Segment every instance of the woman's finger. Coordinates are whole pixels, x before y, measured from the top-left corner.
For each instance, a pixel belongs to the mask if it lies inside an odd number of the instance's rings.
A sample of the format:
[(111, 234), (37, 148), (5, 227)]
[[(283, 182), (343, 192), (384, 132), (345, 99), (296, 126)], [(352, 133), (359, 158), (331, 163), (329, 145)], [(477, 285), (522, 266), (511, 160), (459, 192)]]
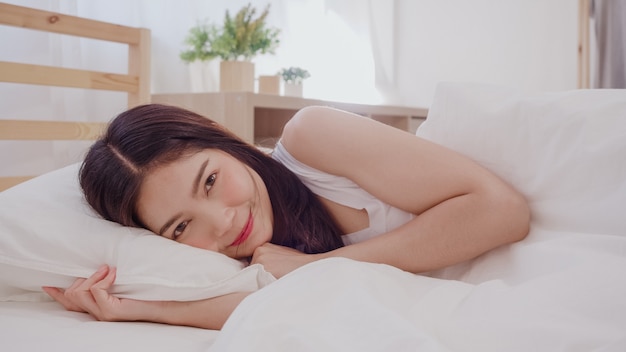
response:
[(92, 300), (91, 297), (90, 288), (104, 277), (108, 271), (108, 266), (102, 265), (96, 272), (86, 279), (82, 278), (76, 279), (72, 285), (64, 291), (65, 296), (71, 301), (76, 304), (84, 308), (84, 303)]
[(93, 274), (88, 278), (83, 281), (79, 287), (83, 290), (88, 290), (95, 284), (100, 281), (108, 274), (109, 270), (109, 269), (108, 265), (103, 265)]
[(101, 281), (107, 277), (110, 271), (108, 265), (102, 265), (97, 271), (84, 281), (82, 283), (72, 294), (74, 302), (99, 320), (102, 320), (102, 308), (100, 304), (94, 296), (94, 286), (98, 285)]
[(77, 278), (70, 287), (65, 290), (62, 290), (54, 288), (49, 288), (44, 290), (53, 298), (68, 310), (80, 312), (87, 312), (93, 315), (99, 314), (98, 306), (96, 303), (90, 290), (91, 286), (100, 281), (108, 273), (108, 266), (104, 265), (88, 278)]
[(69, 287), (64, 290), (64, 292), (73, 291), (78, 289), (86, 279), (84, 278), (77, 278)]
[(120, 300), (116, 297), (110, 294), (108, 291), (112, 286), (116, 277), (116, 268), (110, 268), (108, 274), (100, 281), (91, 287), (91, 293), (93, 298), (99, 309), (98, 319), (101, 320), (112, 321), (120, 319), (120, 308)]
[(108, 271), (106, 276), (102, 279), (92, 286), (92, 288), (96, 288), (102, 290), (108, 290), (113, 284), (115, 280), (116, 276), (116, 269), (117, 268), (113, 267), (112, 268), (108, 268)]
[(80, 307), (72, 302), (65, 296), (64, 291), (58, 288), (54, 287), (42, 287), (43, 291), (64, 307), (66, 310), (80, 312), (87, 312)]
[(98, 304), (102, 304), (108, 301), (111, 296), (108, 291), (113, 284), (115, 280), (116, 276), (116, 268), (110, 268), (106, 276), (101, 280), (92, 286), (90, 290), (94, 298)]

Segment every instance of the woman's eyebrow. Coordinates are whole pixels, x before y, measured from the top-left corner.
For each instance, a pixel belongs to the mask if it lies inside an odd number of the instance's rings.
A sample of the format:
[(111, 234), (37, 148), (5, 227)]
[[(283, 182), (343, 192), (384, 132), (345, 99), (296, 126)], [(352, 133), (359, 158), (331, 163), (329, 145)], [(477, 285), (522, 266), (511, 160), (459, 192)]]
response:
[(173, 224), (175, 220), (181, 217), (181, 213), (177, 214), (165, 223), (161, 228), (158, 233), (158, 235), (163, 236), (164, 236), (164, 232)]
[(195, 178), (192, 189), (191, 196), (194, 197), (198, 192), (202, 179), (202, 177), (207, 166), (209, 161), (208, 157), (201, 165)]

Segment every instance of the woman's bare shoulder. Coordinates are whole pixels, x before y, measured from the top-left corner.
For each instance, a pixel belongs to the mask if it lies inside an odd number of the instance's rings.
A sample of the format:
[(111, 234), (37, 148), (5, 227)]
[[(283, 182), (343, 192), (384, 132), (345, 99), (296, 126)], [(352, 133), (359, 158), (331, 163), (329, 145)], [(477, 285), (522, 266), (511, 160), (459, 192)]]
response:
[(374, 121), (368, 118), (345, 111), (323, 106), (311, 106), (298, 111), (286, 125), (283, 131), (282, 144), (295, 158), (304, 163), (321, 170), (337, 174), (342, 174), (341, 169), (345, 166), (349, 166), (350, 162), (346, 165), (346, 157), (358, 150), (363, 144), (372, 143), (377, 143), (387, 135), (404, 132), (391, 127)]
[(494, 175), (468, 158), (458, 153), (404, 131), (358, 115), (326, 107), (311, 107), (299, 111), (285, 127), (283, 137), (283, 146), (299, 161), (324, 172), (346, 177), (354, 181), (371, 194), (392, 205), (418, 214), (422, 211), (456, 195), (469, 193), (479, 188), (492, 188), (501, 189), (506, 186)]

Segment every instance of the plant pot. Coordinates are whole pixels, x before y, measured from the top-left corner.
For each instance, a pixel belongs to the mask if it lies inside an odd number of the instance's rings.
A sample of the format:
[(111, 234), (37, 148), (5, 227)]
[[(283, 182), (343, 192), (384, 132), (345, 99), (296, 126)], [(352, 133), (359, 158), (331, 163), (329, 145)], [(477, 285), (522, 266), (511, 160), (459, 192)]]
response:
[(220, 61), (220, 91), (225, 92), (254, 92), (254, 63), (246, 61)]
[(268, 76), (266, 75), (261, 75), (258, 79), (258, 93), (265, 94), (280, 95), (280, 85), (281, 77), (277, 75)]
[(300, 82), (300, 84), (296, 83), (286, 82), (284, 84), (284, 96), (302, 97), (303, 95), (303, 86)]
[(219, 69), (217, 65), (217, 61), (200, 61), (196, 60), (188, 64), (188, 67), (192, 92), (214, 92), (219, 90)]

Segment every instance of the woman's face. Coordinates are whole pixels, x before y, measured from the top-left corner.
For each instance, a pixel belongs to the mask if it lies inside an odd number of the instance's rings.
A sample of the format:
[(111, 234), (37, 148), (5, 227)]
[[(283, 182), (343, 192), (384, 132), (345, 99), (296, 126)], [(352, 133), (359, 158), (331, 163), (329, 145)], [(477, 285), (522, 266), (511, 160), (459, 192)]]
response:
[(214, 149), (206, 149), (154, 170), (147, 175), (140, 189), (137, 207), (138, 217), (148, 229), (162, 236), (196, 247), (222, 253), (233, 258), (243, 258), (251, 256), (256, 248), (271, 240), (273, 225), (273, 216), (270, 200), (264, 183), (256, 172), (227, 153)]

